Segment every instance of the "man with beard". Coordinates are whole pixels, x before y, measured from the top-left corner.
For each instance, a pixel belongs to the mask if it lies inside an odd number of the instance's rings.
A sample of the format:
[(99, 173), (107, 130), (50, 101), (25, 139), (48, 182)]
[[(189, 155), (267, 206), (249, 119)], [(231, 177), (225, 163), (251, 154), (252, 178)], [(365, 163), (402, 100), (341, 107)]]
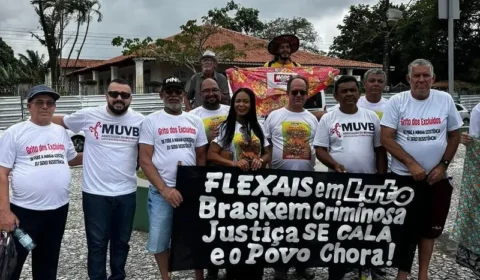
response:
[[(272, 148), (272, 161), (271, 168), (278, 169), (306, 171), (314, 171), (315, 163), (315, 151), (313, 147), (313, 141), (318, 121), (314, 116), (303, 108), (307, 98), (308, 90), (308, 82), (306, 78), (299, 76), (290, 78), (287, 84), (287, 93), (289, 100), (288, 105), (283, 108), (273, 111), (265, 121), (264, 126), (265, 138), (267, 138)], [(274, 280), (287, 280), (287, 275), (288, 267), (276, 267)], [(315, 275), (304, 267), (298, 266), (296, 269), (297, 274), (305, 279), (313, 279)]]
[(276, 37), (269, 42), (268, 49), (269, 53), (274, 56), (273, 60), (265, 63), (264, 67), (283, 68), (287, 68), (300, 67), (301, 65), (291, 60), (291, 55), (298, 51), (300, 43), (299, 42), (299, 38), (294, 35), (281, 35)]
[[(387, 170), (387, 156), (385, 150), (381, 145), (380, 140), (380, 121), (377, 115), (372, 111), (357, 106), (357, 102), (360, 96), (358, 83), (354, 76), (343, 76), (335, 82), (335, 89), (334, 96), (340, 105), (339, 109), (326, 113), (320, 120), (317, 126), (316, 133), (313, 143), (318, 160), (328, 167), (329, 172), (376, 174), (386, 174)], [(341, 280), (349, 270), (341, 267), (335, 268), (331, 267), (329, 270), (329, 280)], [(351, 126), (359, 126), (358, 130), (352, 131)]]
[(70, 115), (62, 116), (54, 116), (54, 122), (63, 126), (75, 132), (84, 131), (85, 135), (85, 145), (83, 167), (83, 206), (88, 252), (88, 275), (91, 280), (107, 280), (106, 269), (106, 257), (109, 241), (110, 243), (110, 256), (111, 280), (126, 279), (125, 266), (129, 250), (129, 242), (133, 227), (133, 222), (136, 206), (136, 192), (137, 186), (136, 175), (138, 152), (138, 144), (141, 126), (145, 116), (128, 108), (132, 100), (132, 91), (127, 82), (121, 79), (115, 79), (109, 84), (106, 96), (107, 105), (82, 109)]
[[(194, 108), (200, 107), (203, 103), (203, 99), (200, 87), (203, 81), (208, 78), (213, 79), (216, 81), (220, 90), (221, 98), (220, 104), (230, 105), (230, 96), (228, 82), (226, 77), (222, 74), (215, 71), (217, 64), (217, 59), (215, 55), (212, 51), (208, 50), (203, 54), (200, 60), (202, 71), (193, 75), (190, 80), (186, 87), (186, 97), (184, 100), (185, 104), (185, 108), (187, 112)], [(190, 102), (191, 100), (194, 100), (193, 108)]]
[[(183, 200), (182, 196), (176, 189), (177, 163), (186, 166), (205, 166), (207, 138), (201, 118), (193, 114), (182, 112), (182, 102), (184, 94), (184, 84), (176, 77), (169, 77), (164, 80), (160, 95), (164, 102), (164, 109), (147, 116), (142, 126), (140, 142), (140, 165), (150, 183), (148, 198), (149, 236), (146, 248), (150, 254), (154, 254), (163, 280), (170, 280), (169, 269), (169, 251), (172, 226), (173, 209), (179, 206)], [(196, 270), (196, 279), (203, 279), (203, 270)]]
[[(203, 105), (192, 110), (190, 113), (199, 116), (202, 120), (204, 125), (207, 138), (209, 143), (218, 136), (218, 127), (227, 117), (229, 112), (230, 106), (220, 104), (221, 96), (221, 91), (217, 83), (214, 79), (208, 78), (201, 83), (200, 89), (203, 100)], [(208, 269), (206, 280), (217, 279), (218, 273), (218, 269)], [(208, 144), (207, 149), (208, 151)]]

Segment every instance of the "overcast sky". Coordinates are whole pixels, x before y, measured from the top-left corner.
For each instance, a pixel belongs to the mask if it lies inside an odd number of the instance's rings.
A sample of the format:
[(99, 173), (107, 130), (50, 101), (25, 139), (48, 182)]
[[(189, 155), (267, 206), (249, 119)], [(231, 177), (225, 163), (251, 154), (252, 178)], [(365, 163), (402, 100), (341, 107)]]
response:
[[(128, 38), (152, 36), (152, 38), (165, 37), (178, 33), (181, 25), (190, 19), (198, 19), (211, 9), (215, 7), (224, 7), (228, 0), (204, 0), (200, 1), (186, 0), (100, 0), (102, 5), (101, 10), (104, 17), (101, 23), (95, 22), (91, 24), (88, 37), (81, 55), (82, 58), (105, 59), (120, 55), (121, 48), (111, 46), (111, 39), (119, 35)], [(378, 0), (357, 1), (353, 0), (298, 0), (294, 1), (280, 0), (236, 0), (245, 7), (251, 7), (260, 10), (260, 20), (269, 20), (279, 17), (290, 17), (297, 16), (304, 17), (313, 23), (321, 39), (318, 47), (327, 52), (334, 39), (339, 32), (336, 26), (341, 23), (350, 6), (361, 3), (368, 4), (375, 4)], [(23, 53), (27, 49), (37, 50), (42, 53), (46, 53), (46, 49), (34, 38), (30, 36), (30, 31), (38, 32), (38, 26), (37, 17), (29, 0), (0, 0), (0, 36), (14, 49), (15, 53)], [(64, 58), (68, 55), (71, 45), (67, 45), (64, 52)], [(72, 22), (67, 29), (73, 32), (76, 26)], [(398, 0), (390, 0), (394, 3), (409, 2)]]

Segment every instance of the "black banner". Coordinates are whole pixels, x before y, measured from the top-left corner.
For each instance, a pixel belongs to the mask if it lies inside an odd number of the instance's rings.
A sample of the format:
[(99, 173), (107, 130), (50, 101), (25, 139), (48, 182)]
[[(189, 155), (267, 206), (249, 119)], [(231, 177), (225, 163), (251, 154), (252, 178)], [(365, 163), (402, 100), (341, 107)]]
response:
[(252, 265), (266, 267), (301, 264), (313, 267), (360, 267), (396, 267), (400, 264), (410, 263), (414, 260), (408, 249), (414, 244), (420, 206), (418, 196), (411, 177), (385, 176), (375, 175), (293, 171), (266, 169), (255, 172), (242, 172), (239, 168), (217, 167), (194, 167), (178, 166), (177, 187), (185, 201), (174, 211), (170, 267), (171, 271)]

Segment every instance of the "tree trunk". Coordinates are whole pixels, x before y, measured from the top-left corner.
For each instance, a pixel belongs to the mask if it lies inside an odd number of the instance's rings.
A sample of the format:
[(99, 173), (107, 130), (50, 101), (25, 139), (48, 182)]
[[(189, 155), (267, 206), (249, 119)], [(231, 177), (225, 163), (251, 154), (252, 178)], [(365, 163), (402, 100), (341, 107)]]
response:
[[(68, 67), (69, 61), (76, 44), (76, 43), (78, 39), (80, 26), (81, 24), (80, 18), (77, 18), (77, 26), (76, 35), (72, 46), (68, 56), (67, 59), (66, 63), (66, 67)], [(65, 80), (66, 71), (64, 74), (64, 78)]]
[(82, 43), (78, 52), (76, 60), (73, 67), (75, 67), (79, 58), (85, 42), (88, 34), (91, 17), (90, 16), (90, 10), (88, 13), (87, 25), (84, 37)]

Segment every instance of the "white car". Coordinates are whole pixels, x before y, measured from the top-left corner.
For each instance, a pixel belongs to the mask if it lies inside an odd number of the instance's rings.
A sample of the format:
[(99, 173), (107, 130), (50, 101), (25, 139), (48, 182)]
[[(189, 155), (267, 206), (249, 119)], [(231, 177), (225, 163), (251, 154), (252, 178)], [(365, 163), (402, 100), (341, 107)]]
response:
[(455, 104), (456, 108), (460, 115), (464, 123), (464, 126), (469, 126), (470, 118), (470, 113), (462, 104), (456, 103)]

